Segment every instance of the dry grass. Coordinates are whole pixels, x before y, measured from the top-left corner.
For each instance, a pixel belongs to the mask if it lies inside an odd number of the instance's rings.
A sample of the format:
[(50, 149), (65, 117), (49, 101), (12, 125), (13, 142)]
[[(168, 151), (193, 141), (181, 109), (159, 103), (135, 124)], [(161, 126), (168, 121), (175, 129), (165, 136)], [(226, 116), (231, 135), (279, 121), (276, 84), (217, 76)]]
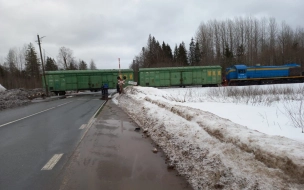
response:
[(294, 126), (294, 127), (298, 128), (302, 128), (302, 133), (304, 133), (304, 111), (303, 106), (304, 108), (303, 101), (304, 100), (301, 100), (299, 105), (297, 106), (296, 106), (289, 104), (284, 103), (284, 106), (287, 117), (289, 118)]
[[(210, 99), (217, 100), (225, 100), (229, 99), (232, 103), (243, 103), (255, 105), (264, 105), (269, 106), (276, 102), (282, 101), (284, 105), (284, 113), (289, 119), (292, 123), (294, 127), (298, 128), (302, 128), (302, 133), (304, 133), (304, 111), (303, 107), (304, 107), (303, 103), (304, 95), (304, 87), (299, 85), (298, 87), (283, 86), (285, 87), (270, 85), (272, 86), (259, 86), (237, 87), (215, 88), (209, 90), (207, 95)], [(293, 101), (300, 102), (298, 105), (292, 104)]]
[(255, 105), (266, 105), (268, 106), (275, 102), (283, 100), (284, 101), (289, 101), (300, 100), (304, 99), (304, 87), (300, 86), (298, 88), (294, 88), (286, 86), (285, 87), (275, 86), (250, 86), (246, 87), (234, 87), (214, 88), (210, 89), (206, 94), (208, 98), (217, 101), (221, 101), (225, 100), (229, 102), (238, 103), (243, 103)]
[[(298, 128), (302, 128), (302, 132), (304, 132), (304, 110), (302, 100), (303, 102), (304, 96), (304, 86), (300, 85), (295, 87), (295, 85), (289, 86), (270, 85), (268, 86), (264, 85), (262, 86), (257, 86), (235, 87), (227, 87), (209, 88), (207, 92), (203, 92), (194, 88), (190, 88), (185, 91), (180, 91), (173, 95), (169, 95), (163, 98), (171, 101), (184, 103), (185, 102), (202, 102), (207, 101), (222, 102), (226, 102), (238, 104), (240, 103), (244, 104), (270, 106), (277, 102), (283, 102), (284, 106), (284, 111), (280, 111), (286, 115), (294, 126)], [(302, 102), (300, 103), (295, 105), (295, 102)]]

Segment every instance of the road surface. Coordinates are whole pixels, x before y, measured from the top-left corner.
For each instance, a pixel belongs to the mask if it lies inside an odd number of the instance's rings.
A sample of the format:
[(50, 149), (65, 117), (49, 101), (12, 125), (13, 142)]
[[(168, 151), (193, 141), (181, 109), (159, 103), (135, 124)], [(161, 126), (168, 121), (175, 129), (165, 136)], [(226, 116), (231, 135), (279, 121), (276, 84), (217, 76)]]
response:
[(29, 189), (44, 189), (52, 187), (54, 180), (70, 157), (78, 144), (85, 131), (80, 127), (86, 124), (102, 104), (104, 100), (99, 100), (99, 96), (81, 96), (77, 97), (62, 99), (54, 101), (37, 103), (22, 107), (6, 110), (0, 112), (0, 185), (0, 190)]

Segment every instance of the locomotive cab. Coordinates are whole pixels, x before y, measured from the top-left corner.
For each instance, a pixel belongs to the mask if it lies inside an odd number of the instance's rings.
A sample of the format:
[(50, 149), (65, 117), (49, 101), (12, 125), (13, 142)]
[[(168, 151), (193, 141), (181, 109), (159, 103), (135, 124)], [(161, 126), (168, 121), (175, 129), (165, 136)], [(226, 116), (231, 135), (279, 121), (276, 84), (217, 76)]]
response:
[(235, 65), (234, 68), (235, 66), (237, 77), (237, 79), (247, 79), (247, 67), (244, 65)]

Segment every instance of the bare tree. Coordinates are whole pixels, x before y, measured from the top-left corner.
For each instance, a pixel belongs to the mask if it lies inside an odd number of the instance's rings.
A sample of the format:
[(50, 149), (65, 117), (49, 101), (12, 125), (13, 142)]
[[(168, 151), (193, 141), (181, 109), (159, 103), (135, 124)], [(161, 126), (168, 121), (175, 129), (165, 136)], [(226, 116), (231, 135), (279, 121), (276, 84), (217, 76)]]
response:
[(70, 65), (73, 61), (73, 51), (70, 49), (65, 47), (61, 47), (59, 50), (59, 53), (57, 57), (58, 61), (57, 62), (61, 64), (65, 70), (67, 70), (72, 66)]
[[(267, 18), (257, 19), (253, 17), (238, 17), (233, 20), (229, 19), (222, 21), (213, 20), (206, 23), (201, 23), (197, 29), (195, 39), (197, 42), (196, 50), (200, 51), (195, 53), (200, 55), (199, 63), (196, 62), (196, 65), (222, 65), (223, 68), (233, 64), (245, 64), (249, 66), (258, 64), (267, 65), (280, 65), (292, 62), (300, 63), (304, 67), (304, 28), (298, 28), (294, 30), (284, 22), (278, 27), (276, 20), (273, 18)], [(156, 39), (150, 35), (149, 36), (147, 46), (142, 48), (138, 56), (135, 57), (136, 65), (140, 67), (149, 67), (169, 65), (170, 66), (178, 66), (182, 65), (177, 60), (179, 48), (178, 44), (174, 47), (174, 54), (171, 64), (165, 63), (171, 60), (166, 58), (164, 50), (167, 49), (164, 41), (161, 47)]]
[(19, 65), (18, 63), (18, 68), (20, 71), (24, 70), (26, 61), (25, 59), (26, 57), (27, 46), (29, 45), (25, 44), (24, 45), (23, 47), (18, 49), (18, 59)]
[(9, 52), (6, 58), (7, 63), (9, 70), (11, 73), (15, 73), (17, 70), (17, 53), (15, 48), (11, 48), (9, 51)]
[(291, 51), (293, 44), (293, 32), (291, 28), (284, 22), (282, 22), (281, 27), (280, 33), (278, 35), (278, 47), (280, 50), (280, 59), (283, 65), (284, 61), (291, 62)]
[(90, 70), (96, 70), (97, 68), (95, 63), (93, 59), (91, 59), (90, 66)]
[(273, 65), (276, 63), (276, 42), (277, 28), (277, 24), (274, 18), (270, 18), (269, 21), (269, 46), (270, 56), (269, 54), (270, 60), (270, 64)]

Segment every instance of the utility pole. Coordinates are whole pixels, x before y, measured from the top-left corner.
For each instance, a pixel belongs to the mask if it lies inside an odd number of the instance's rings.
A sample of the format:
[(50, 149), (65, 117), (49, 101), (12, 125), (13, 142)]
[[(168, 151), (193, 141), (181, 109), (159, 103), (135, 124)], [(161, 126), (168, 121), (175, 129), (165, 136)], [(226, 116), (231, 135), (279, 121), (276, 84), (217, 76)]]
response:
[(119, 64), (119, 75), (121, 78), (122, 79), (120, 67), (120, 58), (118, 58)]
[(40, 52), (41, 60), (42, 64), (42, 68), (44, 80), (45, 88), (46, 88), (46, 92), (47, 98), (49, 96), (48, 91), (48, 86), (46, 82), (46, 79), (45, 74), (43, 61), (41, 49), (41, 45), (39, 35), (37, 35), (39, 48)]

